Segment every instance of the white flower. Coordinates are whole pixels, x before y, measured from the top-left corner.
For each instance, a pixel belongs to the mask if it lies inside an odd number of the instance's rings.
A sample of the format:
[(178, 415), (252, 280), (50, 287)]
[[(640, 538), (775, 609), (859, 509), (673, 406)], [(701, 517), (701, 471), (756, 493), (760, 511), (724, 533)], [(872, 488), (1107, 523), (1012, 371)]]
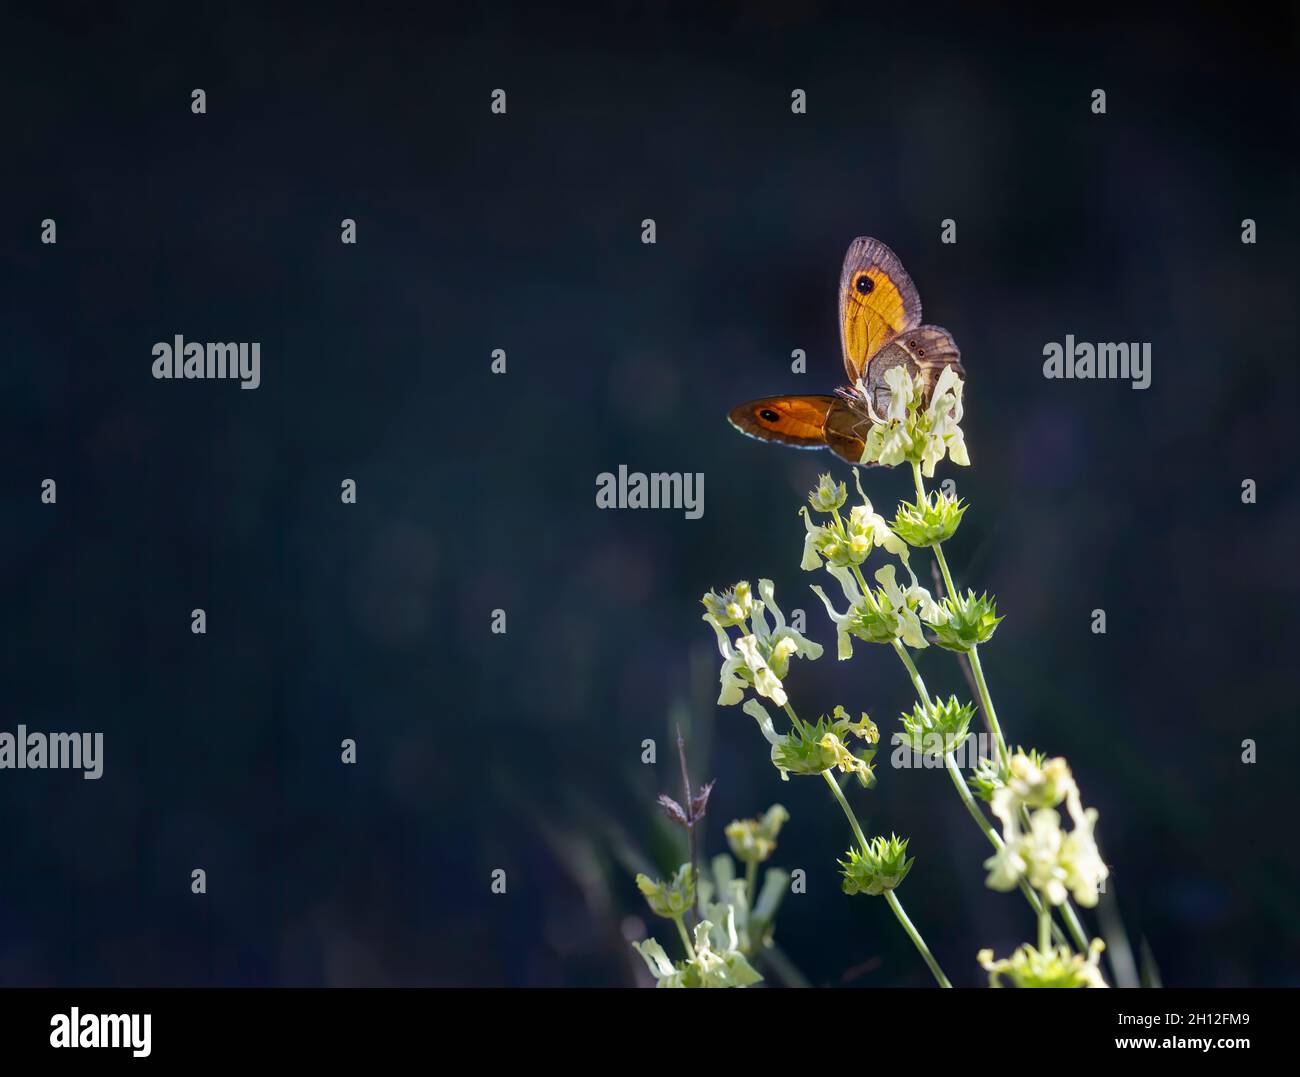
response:
[[(785, 618), (774, 600), (774, 587), (771, 580), (759, 580), (758, 590), (761, 600), (748, 603), (750, 632), (743, 634), (733, 642), (716, 614), (708, 611), (702, 618), (714, 628), (723, 662), (720, 672), (719, 705), (734, 705), (742, 701), (746, 687), (752, 686), (758, 694), (783, 707), (788, 700), (781, 681), (787, 674), (790, 659), (795, 656), (815, 660), (821, 656), (823, 648), (786, 624)], [(775, 625), (769, 627), (765, 613), (770, 608)], [(734, 590), (748, 594), (748, 584), (741, 583)], [(738, 626), (743, 630), (745, 626), (743, 619)]]
[(922, 470), (925, 477), (933, 477), (935, 466), (946, 454), (957, 464), (967, 467), (970, 463), (960, 425), (963, 413), (962, 398), (964, 383), (951, 366), (944, 368), (939, 377), (926, 410), (927, 428), (922, 456)]
[(749, 682), (740, 674), (745, 667), (743, 658), (733, 646), (729, 637), (719, 622), (709, 613), (702, 618), (714, 628), (723, 662), (720, 673), (721, 690), (717, 701), (717, 705), (728, 706), (740, 703), (744, 696), (744, 691)]
[(1010, 845), (1005, 844), (991, 857), (983, 865), (990, 871), (985, 884), (991, 889), (1003, 892), (1008, 892), (1016, 887), (1020, 879), (1024, 876), (1027, 866), (1018, 849)]
[(868, 433), (862, 463), (876, 463), (886, 466), (895, 466), (907, 460), (914, 447), (914, 440), (904, 423), (889, 425), (874, 425)]
[(810, 589), (820, 598), (837, 629), (837, 656), (840, 661), (852, 658), (851, 628), (854, 622), (853, 614), (856, 608), (865, 607), (865, 601), (853, 575), (848, 569), (828, 565), (827, 570), (840, 584), (843, 592), (850, 606), (843, 614), (838, 613), (820, 586), (813, 585)]
[(875, 643), (899, 640), (911, 647), (921, 649), (928, 646), (922, 631), (922, 621), (931, 625), (945, 623), (949, 615), (917, 581), (908, 564), (903, 562), (912, 580), (906, 590), (897, 583), (895, 565), (886, 565), (876, 571), (875, 578), (882, 586), (869, 595), (863, 595), (851, 570), (828, 565), (827, 570), (839, 583), (850, 607), (840, 614), (820, 587), (812, 587), (836, 625), (838, 659), (845, 660), (852, 656), (852, 637)]
[[(986, 884), (991, 888), (1004, 891), (1013, 888), (1023, 876), (1053, 905), (1060, 906), (1071, 896), (1081, 905), (1093, 908), (1098, 902), (1101, 885), (1109, 873), (1096, 845), (1094, 830), (1098, 815), (1095, 809), (1084, 809), (1077, 786), (1062, 759), (1046, 760), (1040, 769), (1019, 752), (1011, 761), (1012, 780), (994, 793), (991, 807), (1002, 824), (1005, 847), (984, 863), (990, 873)], [(1073, 827), (1068, 831), (1062, 829), (1060, 812), (1043, 804), (1059, 803), (1063, 796)], [(1020, 812), (1024, 807), (1035, 807), (1029, 814), (1029, 831), (1022, 830)]]
[(771, 746), (771, 759), (773, 764), (778, 770), (783, 781), (789, 781), (789, 773), (778, 761), (779, 751), (785, 744), (785, 738), (777, 733), (770, 715), (760, 702), (752, 698), (743, 705), (743, 711), (755, 719), (764, 737)]
[(910, 575), (913, 583), (906, 589), (901, 588), (895, 580), (896, 572), (894, 565), (886, 565), (875, 572), (875, 578), (882, 586), (883, 594), (900, 621), (899, 638), (907, 645), (916, 649), (922, 649), (928, 646), (921, 629), (921, 618), (928, 624), (944, 624), (948, 617), (944, 608), (934, 601), (928, 590), (920, 586), (914, 574)]
[(920, 464), (925, 477), (932, 477), (937, 463), (947, 456), (956, 464), (967, 466), (970, 462), (960, 424), (963, 415), (962, 398), (964, 383), (952, 366), (942, 369), (927, 404), (921, 407), (923, 385), (921, 379), (912, 377), (903, 365), (886, 370), (885, 379), (890, 391), (890, 398), (883, 417), (874, 411), (871, 394), (860, 383), (859, 391), (873, 424), (865, 440), (863, 462), (894, 466), (907, 460)]
[(686, 963), (698, 970), (701, 988), (745, 987), (762, 980), (740, 951), (734, 908), (727, 906), (726, 925), (715, 925), (707, 920), (699, 921), (694, 930), (695, 957)]
[[(778, 706), (784, 706), (788, 700), (780, 678), (767, 663), (760, 651), (760, 644), (756, 635), (743, 636), (736, 641), (736, 647), (751, 678), (756, 692), (761, 696), (772, 699)], [(780, 642), (771, 657), (778, 662), (784, 657), (788, 662), (788, 655), (794, 651), (794, 643), (788, 639)]]
[[(740, 941), (735, 922), (735, 910), (727, 904), (725, 924), (715, 925), (708, 920), (699, 921), (694, 930), (694, 955), (675, 966), (661, 945), (653, 938), (631, 944), (645, 961), (659, 988), (736, 988), (749, 986), (762, 980), (739, 949)], [(715, 910), (725, 906), (714, 906)]]
[(885, 371), (885, 379), (890, 391), (890, 400), (886, 411), (885, 420), (889, 422), (898, 422), (905, 421), (918, 395), (916, 382), (909, 374), (905, 366), (899, 365)]
[(683, 973), (675, 967), (660, 943), (652, 937), (642, 942), (633, 941), (632, 946), (641, 955), (657, 982), (655, 986), (663, 988), (681, 988), (685, 986), (683, 982)]
[(814, 524), (807, 510), (801, 507), (800, 512), (804, 519), (806, 527), (806, 532), (803, 553), (800, 566), (804, 571), (814, 571), (821, 567), (823, 554), (829, 559), (838, 556), (840, 549), (836, 534), (831, 527)]
[(881, 547), (907, 561), (908, 547), (893, 531), (883, 517), (874, 511), (872, 503), (863, 490), (857, 469), (853, 477), (862, 503), (850, 508), (846, 521), (840, 514), (838, 508), (831, 510), (833, 518), (823, 525), (814, 524), (807, 509), (801, 507), (806, 529), (801, 568), (810, 572), (822, 566), (823, 560), (830, 566), (843, 567), (863, 564), (874, 548)]

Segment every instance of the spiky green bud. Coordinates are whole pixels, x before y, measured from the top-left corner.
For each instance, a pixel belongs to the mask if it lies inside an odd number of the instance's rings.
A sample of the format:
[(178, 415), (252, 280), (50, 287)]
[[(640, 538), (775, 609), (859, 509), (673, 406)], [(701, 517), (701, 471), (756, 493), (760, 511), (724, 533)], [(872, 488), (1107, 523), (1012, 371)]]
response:
[(848, 852), (848, 861), (839, 861), (843, 877), (842, 892), (851, 895), (862, 893), (874, 896), (896, 888), (909, 872), (915, 859), (905, 857), (908, 840), (893, 835), (888, 839), (877, 837), (871, 839), (866, 850), (851, 848)]
[(814, 510), (823, 513), (831, 513), (843, 506), (847, 499), (847, 492), (846, 485), (842, 482), (837, 484), (829, 473), (819, 476), (818, 485), (810, 493), (808, 499), (810, 504)]
[(944, 598), (942, 606), (948, 618), (942, 623), (933, 625), (934, 634), (933, 642), (941, 647), (958, 652), (967, 652), (991, 638), (1002, 618), (997, 613), (996, 602), (985, 594), (976, 597), (973, 591), (968, 591), (966, 595), (954, 597), (950, 595)]
[(907, 502), (901, 502), (891, 527), (895, 533), (912, 547), (926, 547), (947, 541), (955, 533), (968, 506), (965, 502), (945, 492), (933, 491), (927, 498), (915, 504)]
[(754, 600), (750, 583), (746, 581), (740, 581), (734, 587), (720, 593), (711, 590), (702, 597), (701, 601), (709, 615), (715, 618), (720, 628), (744, 626), (754, 610)]
[[(1010, 769), (999, 759), (981, 758), (973, 769), (967, 783), (973, 794), (986, 802), (991, 802), (998, 791), (1007, 786), (1011, 776)], [(1041, 768), (1048, 757), (1034, 749), (1025, 749), (1017, 747), (1013, 755), (1023, 756), (1035, 767)]]
[(929, 708), (918, 702), (911, 713), (904, 712), (901, 716), (905, 737), (904, 741), (914, 752), (944, 755), (957, 749), (967, 738), (974, 709), (973, 704), (961, 704), (954, 695), (946, 702), (934, 700)]
[(881, 590), (874, 594), (875, 601), (874, 605), (865, 602), (854, 606), (849, 612), (849, 619), (845, 628), (851, 635), (870, 643), (891, 643), (899, 636), (901, 620)]

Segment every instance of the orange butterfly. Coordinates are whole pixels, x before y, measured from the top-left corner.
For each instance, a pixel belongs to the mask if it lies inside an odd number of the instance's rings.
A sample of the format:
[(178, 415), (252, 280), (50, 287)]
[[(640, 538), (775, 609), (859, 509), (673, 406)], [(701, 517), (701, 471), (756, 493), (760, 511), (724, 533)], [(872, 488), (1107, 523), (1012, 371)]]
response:
[(964, 379), (959, 350), (946, 328), (921, 324), (921, 304), (916, 288), (895, 253), (881, 241), (867, 236), (854, 239), (846, 255), (840, 283), (840, 325), (843, 356), (849, 387), (838, 389), (835, 395), (798, 395), (763, 397), (733, 408), (728, 417), (731, 424), (746, 435), (799, 448), (816, 449), (827, 447), (844, 459), (858, 465), (872, 421), (871, 410), (882, 416), (889, 405), (890, 391), (885, 380), (886, 370), (904, 363), (912, 377), (921, 377), (926, 401), (944, 367), (951, 366)]

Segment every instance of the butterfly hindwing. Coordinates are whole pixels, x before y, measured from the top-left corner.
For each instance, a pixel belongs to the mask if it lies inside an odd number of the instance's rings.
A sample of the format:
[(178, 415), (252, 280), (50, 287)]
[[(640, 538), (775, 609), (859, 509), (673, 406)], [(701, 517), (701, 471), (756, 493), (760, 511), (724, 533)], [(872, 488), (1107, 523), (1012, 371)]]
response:
[(836, 454), (851, 464), (859, 464), (865, 449), (865, 439), (869, 431), (871, 423), (842, 399), (838, 399), (829, 411), (824, 424), (824, 437), (827, 445)]
[(950, 333), (940, 326), (926, 325), (917, 327), (890, 341), (873, 356), (868, 364), (863, 384), (874, 408), (882, 416), (888, 408), (891, 395), (886, 382), (885, 373), (894, 366), (905, 366), (912, 377), (920, 377), (922, 400), (927, 404), (940, 375), (945, 367), (952, 366), (956, 374), (964, 379), (965, 372), (960, 360), (960, 352)]
[(861, 376), (872, 356), (897, 335), (921, 323), (921, 303), (916, 289), (900, 260), (886, 244), (872, 237), (859, 237), (853, 241), (845, 257), (840, 284), (840, 318), (842, 347), (845, 369), (851, 386)]

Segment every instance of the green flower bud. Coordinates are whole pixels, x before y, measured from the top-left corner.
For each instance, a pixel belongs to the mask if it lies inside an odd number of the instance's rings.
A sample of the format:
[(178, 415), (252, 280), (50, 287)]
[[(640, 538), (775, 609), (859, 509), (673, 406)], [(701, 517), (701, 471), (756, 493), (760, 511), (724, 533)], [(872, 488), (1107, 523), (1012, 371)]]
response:
[(823, 560), (832, 566), (845, 568), (851, 565), (860, 565), (866, 560), (872, 548), (871, 535), (860, 530), (852, 534), (846, 533), (841, 519), (834, 519), (823, 525), (814, 524), (807, 509), (801, 507), (800, 512), (804, 516), (806, 529), (805, 543), (801, 566), (806, 571), (812, 571), (822, 566)]
[(877, 604), (874, 607), (864, 604), (854, 606), (849, 612), (849, 620), (846, 628), (851, 635), (870, 643), (892, 643), (900, 634), (900, 621), (898, 615), (891, 607), (882, 592), (877, 592)]
[(892, 525), (893, 532), (913, 547), (925, 547), (946, 541), (953, 536), (968, 506), (951, 494), (934, 491), (923, 501), (918, 504), (904, 502), (900, 504)]
[(830, 720), (824, 714), (814, 723), (795, 718), (790, 734), (777, 735), (769, 714), (755, 699), (745, 703), (744, 711), (756, 719), (765, 737), (771, 745), (771, 760), (786, 781), (789, 774), (818, 775), (833, 768), (855, 775), (863, 786), (874, 785), (874, 769), (872, 763), (876, 751), (875, 747), (854, 753), (847, 746), (850, 737), (855, 737), (870, 745), (878, 744), (879, 730), (864, 712), (858, 722), (852, 721), (843, 707), (837, 705)]
[[(873, 643), (893, 642), (894, 638), (915, 649), (928, 647), (922, 631), (922, 623), (935, 625), (947, 620), (949, 613), (918, 583), (905, 558), (903, 564), (912, 581), (905, 588), (896, 581), (896, 566), (888, 563), (873, 574), (880, 587), (864, 596), (853, 574), (847, 570), (828, 566), (828, 571), (839, 583), (850, 606), (844, 614), (838, 613), (822, 589), (815, 585), (810, 588), (822, 601), (837, 628), (837, 651), (840, 661), (852, 657), (851, 636)], [(891, 539), (906, 554), (906, 547), (890, 532)]]
[(720, 627), (744, 626), (746, 622), (753, 612), (754, 602), (751, 586), (748, 581), (741, 581), (732, 588), (719, 594), (711, 590), (701, 598), (708, 614), (714, 617)]
[(981, 758), (973, 769), (967, 781), (968, 788), (976, 797), (987, 802), (991, 802), (996, 792), (1004, 787), (1007, 773), (999, 760)]
[(839, 861), (844, 879), (842, 887), (844, 893), (851, 895), (862, 893), (875, 896), (896, 888), (904, 879), (915, 860), (905, 857), (908, 840), (892, 835), (889, 839), (878, 837), (871, 839), (866, 850), (849, 849), (847, 861)]
[(905, 735), (904, 742), (910, 746), (914, 752), (944, 755), (953, 751), (964, 742), (969, 734), (969, 725), (974, 713), (974, 707), (970, 704), (960, 704), (954, 695), (946, 702), (935, 700), (928, 711), (919, 702), (910, 714), (905, 712), (901, 716)]
[(1073, 953), (1066, 947), (1050, 947), (1043, 954), (1028, 944), (1020, 946), (1009, 958), (994, 961), (992, 949), (981, 950), (977, 956), (979, 963), (989, 974), (989, 986), (996, 988), (1004, 986), (1001, 981), (1005, 976), (1015, 988), (1107, 988), (1098, 965), (1100, 954), (1104, 949), (1104, 943), (1096, 938), (1090, 946), (1088, 957)]
[(744, 863), (757, 863), (767, 860), (775, 850), (780, 829), (789, 818), (789, 813), (781, 804), (775, 804), (759, 819), (734, 820), (725, 828), (725, 834), (733, 854)]
[(830, 474), (824, 474), (819, 477), (818, 484), (810, 493), (808, 499), (814, 510), (823, 513), (831, 513), (843, 506), (847, 498), (847, 491), (844, 483), (835, 483)]
[(941, 604), (946, 617), (946, 622), (932, 625), (935, 633), (932, 641), (940, 646), (953, 651), (966, 652), (990, 639), (1003, 618), (997, 615), (996, 603), (985, 594), (977, 598), (971, 590), (964, 596), (947, 596)]
[[(991, 802), (998, 791), (1006, 787), (1011, 778), (1011, 773), (1000, 759), (989, 759), (981, 758), (966, 783), (974, 795), (987, 802)], [(1046, 759), (1044, 754), (1032, 749), (1026, 750), (1017, 746), (1014, 755), (1025, 756), (1034, 767), (1041, 767)]]
[(636, 875), (636, 884), (645, 897), (652, 912), (661, 917), (672, 919), (680, 918), (693, 907), (695, 899), (695, 883), (690, 863), (681, 866), (671, 880), (665, 883), (642, 874)]

